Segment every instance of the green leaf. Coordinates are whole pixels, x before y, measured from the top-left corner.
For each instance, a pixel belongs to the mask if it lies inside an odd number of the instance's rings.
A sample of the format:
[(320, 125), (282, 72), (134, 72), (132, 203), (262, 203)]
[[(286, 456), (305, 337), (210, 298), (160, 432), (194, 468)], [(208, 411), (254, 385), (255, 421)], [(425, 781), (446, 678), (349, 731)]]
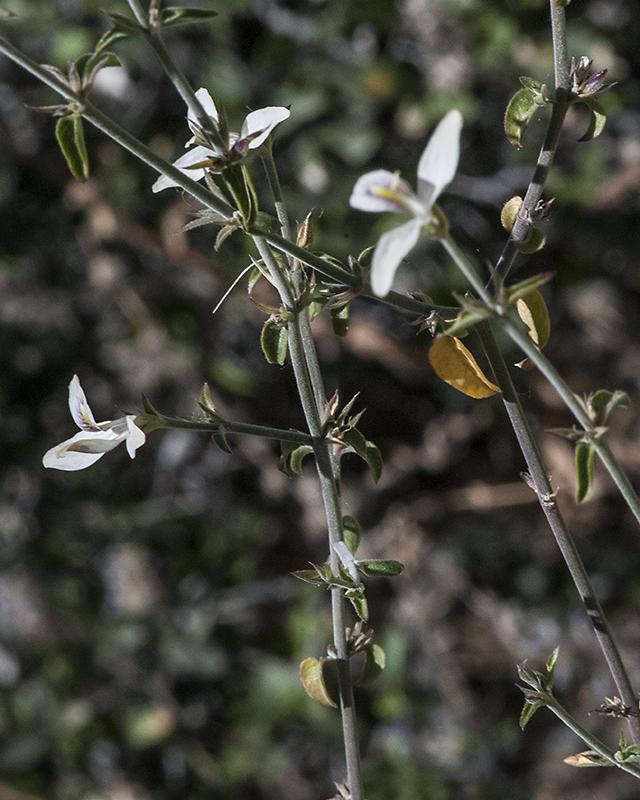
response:
[(215, 412), (216, 410), (213, 401), (210, 388), (207, 382), (204, 382), (202, 389), (202, 394), (201, 405), (208, 411)]
[(554, 650), (550, 655), (546, 663), (546, 677), (545, 684), (546, 688), (551, 689), (553, 682), (555, 670), (559, 654), (559, 646), (554, 649)]
[(505, 289), (504, 294), (505, 303), (513, 306), (518, 299), (524, 298), (550, 281), (551, 281), (555, 273), (547, 272), (536, 274)]
[(363, 592), (359, 589), (354, 589), (345, 591), (345, 597), (350, 600), (355, 611), (359, 618), (364, 622), (368, 621), (368, 604)]
[(384, 650), (377, 644), (370, 643), (363, 650), (367, 656), (363, 673), (356, 685), (360, 687), (370, 685), (380, 676), (386, 665), (386, 658)]
[(337, 307), (331, 308), (331, 319), (334, 333), (339, 336), (345, 336), (348, 331), (349, 308), (351, 304), (347, 303)]
[(519, 722), (521, 729), (525, 730), (524, 729), (527, 724), (538, 709), (546, 705), (541, 701), (536, 701), (532, 703), (526, 702), (522, 711)]
[(629, 396), (620, 390), (613, 393), (606, 390), (599, 390), (591, 396), (587, 398), (588, 409), (590, 417), (596, 425), (602, 426), (606, 424), (610, 415), (614, 409), (618, 407), (625, 408), (629, 407), (630, 401)]
[(325, 683), (323, 672), (323, 666), (324, 660), (319, 660), (313, 657), (308, 657), (301, 662), (299, 670), (300, 678), (305, 691), (309, 697), (321, 707), (337, 707), (337, 703), (330, 696)]
[(313, 447), (306, 445), (300, 445), (294, 449), (290, 455), (290, 464), (291, 470), (297, 474), (300, 474), (302, 470), (302, 462), (305, 456), (313, 453)]
[(362, 433), (355, 428), (351, 428), (341, 433), (341, 439), (351, 446), (354, 451), (362, 458), (366, 459), (367, 442)]
[(321, 578), (316, 570), (300, 570), (292, 572), (292, 575), (301, 580), (311, 584), (318, 585), (326, 582)]
[(593, 445), (584, 442), (580, 442), (576, 445), (575, 454), (575, 460), (577, 483), (577, 489), (576, 496), (578, 503), (586, 500), (592, 491), (594, 480), (595, 458), (595, 449)]
[(158, 417), (162, 416), (153, 406), (146, 396), (143, 393), (142, 398), (142, 403), (144, 411), (146, 414)]
[(357, 561), (358, 570), (369, 577), (394, 577), (400, 574), (404, 569), (404, 565), (400, 562), (393, 560), (382, 560), (375, 559), (371, 560), (367, 560)]
[(211, 435), (213, 439), (220, 449), (229, 454), (233, 453), (227, 441), (225, 431), (222, 429)]
[(366, 441), (366, 449), (365, 460), (376, 482), (378, 481), (382, 473), (383, 465), (382, 457), (379, 448), (369, 440)]
[(116, 27), (113, 27), (104, 34), (97, 43), (95, 50), (96, 54), (98, 54), (103, 50), (109, 48), (117, 42), (130, 37), (130, 34), (121, 30)]
[(283, 365), (286, 359), (288, 346), (288, 330), (286, 326), (280, 324), (276, 324), (273, 320), (268, 319), (263, 327), (261, 337), (261, 346), (266, 359), (269, 363)]
[(79, 180), (86, 181), (89, 176), (89, 164), (84, 137), (82, 118), (79, 114), (70, 114), (60, 118), (56, 125), (56, 138), (73, 176)]
[[(119, 14), (107, 11), (106, 12), (113, 22), (115, 29), (126, 36), (141, 36), (146, 35), (147, 31), (145, 27), (142, 26), (132, 19)], [(104, 46), (102, 42), (105, 37), (103, 36), (99, 43), (98, 48), (103, 50)]]
[(591, 140), (598, 137), (604, 128), (606, 121), (606, 113), (603, 106), (594, 96), (581, 98), (581, 102), (584, 102), (589, 108), (591, 112), (589, 126), (586, 132), (578, 141), (582, 142)]
[(511, 98), (505, 114), (504, 123), (504, 127), (507, 138), (510, 143), (518, 148), (522, 148), (522, 137), (524, 132), (535, 114), (540, 109), (539, 95), (534, 89), (528, 88), (522, 88)]
[(161, 10), (160, 15), (160, 20), (162, 27), (167, 27), (184, 24), (207, 22), (217, 16), (218, 12), (203, 9), (175, 7), (170, 6)]
[(449, 336), (464, 336), (470, 329), (483, 320), (493, 316), (493, 312), (487, 308), (484, 309), (462, 310), (458, 315), (454, 322), (444, 328), (444, 332)]
[(342, 520), (343, 522), (343, 540), (351, 553), (355, 554), (359, 545), (360, 539), (360, 526), (358, 522), (353, 516), (345, 515)]

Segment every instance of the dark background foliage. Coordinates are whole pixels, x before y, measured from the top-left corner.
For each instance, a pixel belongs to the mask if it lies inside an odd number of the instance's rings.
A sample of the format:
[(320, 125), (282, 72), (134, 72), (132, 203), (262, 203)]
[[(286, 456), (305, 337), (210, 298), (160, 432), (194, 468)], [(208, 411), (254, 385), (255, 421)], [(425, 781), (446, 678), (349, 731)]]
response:
[[(343, 775), (338, 714), (316, 708), (301, 690), (296, 667), (303, 657), (322, 654), (331, 636), (327, 594), (291, 578), (290, 572), (326, 557), (324, 526), (312, 464), (292, 479), (276, 471), (276, 445), (236, 436), (229, 456), (202, 435), (176, 430), (153, 433), (132, 463), (122, 447), (82, 473), (44, 472), (41, 454), (74, 431), (66, 406), (68, 382), (77, 372), (99, 421), (139, 407), (142, 391), (168, 415), (191, 414), (205, 379), (228, 418), (285, 427), (302, 426), (290, 367), (268, 366), (258, 345), (263, 316), (239, 285), (214, 316), (210, 311), (249, 259), (250, 243), (236, 233), (215, 253), (213, 227), (182, 233), (195, 208), (175, 190), (152, 195), (153, 173), (93, 130), (86, 130), (92, 173), (85, 185), (71, 179), (55, 143), (53, 118), (31, 109), (57, 100), (30, 76), (0, 57), (0, 798), (241, 800), (328, 798)], [(361, 462), (344, 463), (344, 508), (363, 524), (363, 555), (401, 559), (407, 570), (393, 581), (370, 580), (371, 622), (387, 655), (387, 671), (371, 689), (357, 691), (368, 799), (637, 798), (640, 791), (631, 777), (611, 770), (571, 770), (561, 760), (585, 747), (543, 710), (520, 732), (516, 664), (528, 658), (536, 668), (561, 643), (557, 685), (561, 702), (615, 747), (621, 724), (592, 712), (614, 691), (587, 621), (532, 493), (518, 477), (523, 465), (499, 400), (472, 401), (438, 381), (427, 364), (430, 336), (381, 303), (354, 302), (349, 334), (338, 340), (324, 315), (313, 322), (330, 395), (337, 388), (344, 402), (358, 391), (363, 433), (381, 447), (386, 467), (377, 488)], [(291, 105), (291, 119), (279, 130), (275, 151), (292, 217), (322, 212), (314, 246), (344, 259), (372, 243), (394, 220), (349, 210), (348, 197), (358, 175), (375, 166), (399, 169), (410, 182), (428, 133), (448, 108), (465, 113), (460, 172), (442, 201), (454, 235), (484, 270), (504, 244), (498, 213), (503, 201), (526, 188), (544, 128), (544, 112), (530, 128), (522, 151), (513, 150), (502, 133), (502, 115), (523, 74), (553, 84), (546, 2), (403, 0), (221, 0), (214, 23), (171, 31), (166, 43), (195, 87), (206, 86), (237, 126), (249, 107)], [(634, 481), (638, 479), (640, 111), (638, 7), (627, 0), (574, 0), (568, 11), (571, 54), (588, 55), (619, 84), (602, 98), (610, 117), (600, 140), (577, 145), (588, 121), (579, 107), (570, 113), (548, 189), (555, 200), (544, 251), (520, 263), (521, 275), (551, 269), (556, 278), (545, 290), (554, 328), (547, 352), (576, 392), (623, 388), (633, 403), (612, 420), (610, 443)], [(635, 685), (640, 684), (640, 537), (636, 524), (600, 470), (592, 501), (576, 506), (570, 444), (543, 431), (572, 421), (539, 374), (516, 375), (573, 533), (616, 631)], [(177, 156), (187, 136), (184, 108), (152, 52), (137, 41), (116, 46), (125, 70), (98, 85), (93, 99), (120, 123), (169, 159)], [(59, 66), (91, 49), (108, 24), (100, 8), (127, 14), (126, 3), (90, 0), (3, 0), (18, 15), (0, 31), (38, 61)], [(445, 304), (465, 284), (435, 245), (424, 242), (398, 274), (398, 290), (422, 289)], [(266, 206), (269, 198), (258, 162), (253, 173)]]

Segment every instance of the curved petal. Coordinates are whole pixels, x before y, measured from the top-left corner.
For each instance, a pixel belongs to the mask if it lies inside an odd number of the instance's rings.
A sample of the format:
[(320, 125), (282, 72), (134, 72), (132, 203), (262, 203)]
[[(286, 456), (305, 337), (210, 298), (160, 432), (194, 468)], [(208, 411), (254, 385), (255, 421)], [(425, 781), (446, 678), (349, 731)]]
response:
[(126, 418), (128, 432), (126, 438), (126, 447), (129, 454), (132, 459), (135, 458), (136, 450), (144, 444), (146, 440), (145, 434), (135, 423), (136, 416), (128, 415)]
[[(197, 181), (202, 179), (205, 174), (205, 168), (192, 169), (191, 167), (211, 157), (211, 150), (201, 146), (197, 146), (192, 148), (182, 156), (175, 161), (173, 165), (187, 176)], [(152, 191), (156, 193), (167, 188), (180, 186), (180, 185), (165, 175), (161, 175), (152, 186)]]
[(290, 116), (290, 110), (284, 107), (266, 107), (249, 113), (243, 123), (239, 139), (240, 140), (250, 139), (248, 146), (249, 149), (255, 149), (262, 145), (275, 127)]
[(446, 186), (450, 183), (454, 176), (458, 166), (460, 145), (460, 137), (463, 121), (461, 113), (455, 109), (448, 112), (435, 129), (420, 159), (418, 167), (418, 194), (422, 202), (427, 208), (431, 207)]
[(71, 414), (78, 427), (85, 431), (99, 431), (100, 429), (97, 422), (95, 420), (77, 375), (74, 375), (72, 380), (69, 385), (69, 396), (68, 403)]
[[(208, 91), (204, 88), (200, 88), (195, 93), (196, 98), (197, 98), (206, 114), (217, 122), (218, 122), (219, 118), (215, 104)], [(189, 126), (193, 133), (199, 131), (201, 127), (189, 108), (187, 118)]]
[(401, 201), (405, 195), (417, 200), (413, 191), (408, 183), (399, 177), (397, 173), (381, 169), (364, 174), (356, 181), (349, 202), (352, 207), (362, 211), (373, 212), (382, 212), (386, 211), (403, 212), (409, 207)]
[(386, 296), (391, 288), (397, 268), (402, 260), (417, 243), (423, 223), (423, 219), (415, 218), (408, 222), (384, 234), (380, 239), (373, 254), (370, 281), (372, 290), (377, 296), (382, 297)]
[(112, 430), (104, 431), (100, 430), (96, 432), (80, 432), (73, 437), (50, 449), (43, 457), (43, 465), (47, 468), (53, 468), (66, 471), (75, 471), (89, 467), (102, 457), (105, 453), (115, 448), (123, 440), (124, 436), (115, 434)]

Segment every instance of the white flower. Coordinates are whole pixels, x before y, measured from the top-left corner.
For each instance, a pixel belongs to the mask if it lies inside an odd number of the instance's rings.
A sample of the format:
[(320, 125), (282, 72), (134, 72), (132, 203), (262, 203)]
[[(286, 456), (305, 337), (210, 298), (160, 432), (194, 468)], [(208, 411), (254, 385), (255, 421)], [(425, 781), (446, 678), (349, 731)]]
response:
[[(266, 107), (249, 113), (243, 123), (240, 134), (230, 134), (225, 152), (219, 152), (206, 145), (201, 127), (189, 108), (188, 124), (194, 136), (184, 146), (192, 148), (172, 164), (193, 180), (202, 180), (208, 168), (218, 173), (226, 166), (238, 162), (251, 150), (255, 150), (261, 146), (275, 127), (290, 116), (290, 110), (284, 107)], [(207, 90), (202, 88), (196, 92), (196, 96), (206, 114), (218, 125), (219, 117), (215, 104)], [(179, 184), (163, 175), (154, 184), (152, 188), (154, 193)]]
[(135, 458), (136, 450), (145, 443), (145, 434), (135, 423), (136, 415), (129, 415), (114, 421), (96, 422), (80, 384), (79, 377), (75, 374), (69, 386), (69, 406), (73, 419), (82, 431), (48, 451), (43, 458), (43, 465), (48, 468), (72, 471), (83, 469), (92, 465), (106, 453), (124, 441), (131, 459)]
[(455, 176), (459, 158), (459, 143), (463, 117), (459, 111), (453, 110), (448, 112), (435, 129), (420, 159), (417, 172), (417, 195), (408, 183), (399, 177), (399, 173), (392, 173), (386, 170), (377, 170), (361, 176), (355, 184), (350, 200), (350, 205), (359, 210), (373, 212), (393, 211), (413, 213), (413, 219), (382, 235), (373, 254), (370, 279), (372, 291), (378, 296), (383, 297), (390, 291), (397, 268), (402, 260), (416, 244), (421, 232), (433, 219), (433, 207), (438, 197)]

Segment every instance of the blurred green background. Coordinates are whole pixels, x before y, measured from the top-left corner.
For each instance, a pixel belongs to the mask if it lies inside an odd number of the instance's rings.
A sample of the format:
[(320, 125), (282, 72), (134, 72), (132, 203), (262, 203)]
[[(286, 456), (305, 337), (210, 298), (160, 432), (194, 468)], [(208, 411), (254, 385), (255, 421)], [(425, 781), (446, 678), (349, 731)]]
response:
[[(258, 346), (263, 316), (239, 285), (215, 315), (210, 312), (249, 259), (250, 243), (235, 233), (216, 254), (212, 226), (181, 233), (196, 209), (175, 189), (152, 195), (153, 173), (94, 130), (86, 129), (92, 173), (85, 185), (71, 179), (54, 139), (54, 119), (32, 109), (58, 100), (21, 69), (0, 56), (0, 800), (66, 800), (302, 800), (331, 797), (343, 775), (339, 716), (313, 706), (298, 682), (298, 664), (306, 655), (322, 656), (330, 637), (328, 594), (291, 578), (290, 572), (326, 558), (324, 526), (312, 463), (293, 479), (276, 472), (277, 446), (236, 436), (229, 456), (203, 435), (177, 430), (152, 433), (133, 463), (121, 447), (82, 473), (44, 472), (42, 453), (75, 432), (66, 406), (68, 381), (78, 373), (98, 421), (138, 408), (143, 391), (164, 414), (190, 415), (205, 379), (228, 418), (283, 427), (302, 427), (291, 369), (267, 365)], [(637, 799), (640, 791), (632, 777), (612, 770), (571, 770), (561, 760), (585, 747), (543, 710), (520, 732), (516, 665), (526, 658), (538, 669), (559, 643), (558, 698), (615, 748), (621, 725), (592, 712), (615, 690), (533, 494), (518, 477), (524, 466), (498, 399), (473, 401), (436, 380), (426, 361), (430, 338), (388, 307), (365, 300), (353, 303), (350, 333), (337, 340), (325, 315), (313, 322), (330, 396), (337, 388), (344, 402), (360, 391), (355, 410), (366, 409), (360, 429), (382, 449), (386, 468), (377, 488), (361, 462), (344, 460), (344, 508), (363, 526), (362, 555), (400, 559), (407, 570), (393, 581), (370, 581), (371, 623), (387, 654), (387, 671), (373, 688), (357, 691), (367, 800)], [(411, 182), (429, 131), (449, 108), (461, 108), (465, 118), (459, 174), (441, 202), (455, 236), (483, 270), (505, 243), (498, 216), (502, 202), (526, 188), (544, 129), (545, 112), (532, 124), (521, 152), (510, 147), (501, 131), (504, 109), (522, 74), (553, 84), (548, 5), (541, 0), (222, 0), (192, 3), (221, 12), (211, 25), (173, 29), (165, 40), (194, 87), (206, 86), (237, 127), (249, 108), (290, 104), (292, 117), (278, 129), (275, 152), (292, 219), (321, 213), (314, 247), (344, 259), (373, 243), (395, 220), (348, 209), (349, 192), (360, 173), (375, 167), (398, 169)], [(631, 0), (575, 0), (567, 10), (571, 55), (588, 55), (619, 84), (601, 97), (610, 119), (597, 142), (577, 144), (589, 120), (579, 106), (568, 118), (546, 197), (555, 197), (545, 250), (521, 263), (521, 276), (549, 269), (557, 275), (545, 290), (554, 329), (546, 351), (576, 392), (625, 389), (633, 405), (613, 418), (609, 442), (635, 482), (640, 475), (638, 393), (640, 370), (640, 52), (637, 45), (640, 10)], [(517, 375), (565, 514), (616, 631), (635, 685), (640, 685), (640, 536), (635, 523), (600, 470), (592, 501), (575, 506), (571, 445), (543, 431), (572, 422), (539, 374)], [(104, 75), (91, 99), (167, 159), (178, 156), (188, 135), (184, 108), (151, 50), (131, 40), (115, 46), (124, 68)], [(16, 15), (0, 31), (37, 61), (59, 66), (91, 49), (108, 24), (101, 8), (128, 14), (126, 3), (91, 0), (2, 0)], [(437, 247), (424, 241), (398, 273), (398, 291), (421, 289), (444, 304), (465, 284)], [(269, 199), (259, 162), (252, 171), (266, 208)], [(521, 357), (505, 344), (511, 362)]]

